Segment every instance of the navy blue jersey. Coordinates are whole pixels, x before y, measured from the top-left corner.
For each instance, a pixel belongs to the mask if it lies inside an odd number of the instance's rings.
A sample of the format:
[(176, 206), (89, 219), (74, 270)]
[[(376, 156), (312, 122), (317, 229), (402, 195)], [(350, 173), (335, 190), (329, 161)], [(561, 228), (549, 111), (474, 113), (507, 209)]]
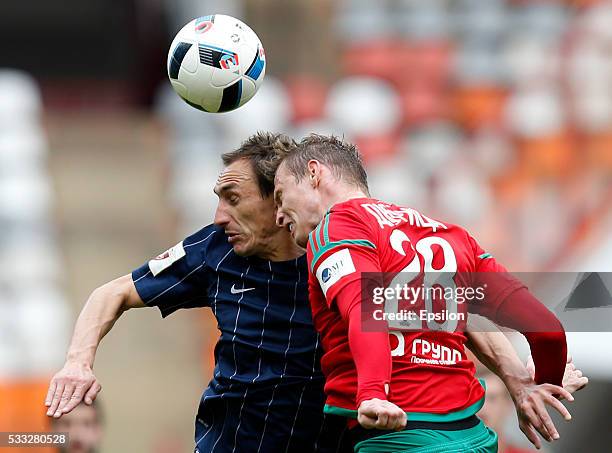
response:
[(223, 230), (211, 224), (134, 271), (132, 277), (138, 292), (145, 304), (158, 307), (164, 317), (181, 308), (210, 307), (215, 315), (221, 335), (215, 349), (215, 366), (213, 378), (202, 396), (196, 422), (196, 445), (200, 452), (276, 451), (313, 452), (323, 429), (324, 380), (319, 363), (320, 356), (319, 339), (313, 327), (307, 289), (308, 276), (305, 256), (282, 262), (274, 262), (255, 257), (241, 257), (235, 254)]

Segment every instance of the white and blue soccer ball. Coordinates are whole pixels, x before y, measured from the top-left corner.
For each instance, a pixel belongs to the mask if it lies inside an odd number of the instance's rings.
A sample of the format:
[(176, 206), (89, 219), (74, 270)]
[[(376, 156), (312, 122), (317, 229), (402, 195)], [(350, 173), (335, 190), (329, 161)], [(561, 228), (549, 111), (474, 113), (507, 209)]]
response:
[(197, 18), (185, 25), (174, 38), (169, 51), (167, 66), (169, 79), (176, 93), (191, 106), (207, 112), (227, 112), (242, 106), (254, 96), (261, 85), (265, 76), (266, 62), (264, 49), (260, 40), (253, 30), (243, 22), (231, 16), (217, 14)]

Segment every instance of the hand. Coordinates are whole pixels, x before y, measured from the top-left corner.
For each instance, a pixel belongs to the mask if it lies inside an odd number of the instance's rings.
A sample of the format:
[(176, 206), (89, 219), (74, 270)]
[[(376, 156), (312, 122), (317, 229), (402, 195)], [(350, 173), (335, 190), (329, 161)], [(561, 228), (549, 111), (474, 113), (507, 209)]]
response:
[[(583, 375), (582, 371), (575, 367), (572, 358), (568, 353), (567, 360), (562, 382), (563, 388), (567, 390), (570, 393), (574, 393), (584, 388), (588, 383), (588, 378)], [(535, 365), (532, 357), (530, 354), (527, 359), (526, 368), (533, 379), (535, 376)]]
[(47, 415), (58, 419), (63, 414), (68, 413), (84, 400), (87, 405), (92, 404), (101, 389), (101, 385), (95, 377), (91, 368), (87, 365), (77, 363), (67, 362), (64, 366), (62, 370), (55, 374), (50, 383), (47, 395), (45, 400), (45, 404), (48, 408)]
[(573, 393), (578, 391), (585, 387), (588, 383), (588, 378), (583, 375), (582, 371), (576, 368), (574, 364), (570, 355), (568, 355), (566, 366), (562, 382), (563, 388), (567, 390), (568, 392)]
[(358, 421), (363, 428), (370, 429), (374, 428), (384, 430), (402, 430), (406, 425), (407, 419), (405, 411), (389, 401), (372, 398), (374, 399), (362, 401), (358, 409)]
[(566, 421), (572, 420), (569, 412), (556, 396), (557, 395), (572, 402), (574, 399), (570, 392), (561, 387), (550, 384), (528, 384), (523, 386), (520, 392), (514, 394), (513, 397), (521, 430), (537, 449), (541, 449), (541, 443), (536, 431), (546, 440), (550, 442), (560, 437), (546, 409), (546, 405), (551, 406), (561, 414)]

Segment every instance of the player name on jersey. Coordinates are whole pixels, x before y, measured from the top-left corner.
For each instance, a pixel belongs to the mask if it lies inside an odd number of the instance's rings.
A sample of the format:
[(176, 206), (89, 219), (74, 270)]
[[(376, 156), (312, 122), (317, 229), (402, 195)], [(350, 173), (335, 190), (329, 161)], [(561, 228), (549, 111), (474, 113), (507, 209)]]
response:
[(366, 203), (361, 205), (364, 209), (376, 218), (381, 228), (388, 226), (393, 227), (403, 223), (407, 223), (412, 226), (427, 228), (431, 228), (434, 233), (441, 228), (446, 229), (447, 227), (443, 224), (426, 216), (411, 208), (397, 207), (392, 210), (390, 205), (383, 203)]

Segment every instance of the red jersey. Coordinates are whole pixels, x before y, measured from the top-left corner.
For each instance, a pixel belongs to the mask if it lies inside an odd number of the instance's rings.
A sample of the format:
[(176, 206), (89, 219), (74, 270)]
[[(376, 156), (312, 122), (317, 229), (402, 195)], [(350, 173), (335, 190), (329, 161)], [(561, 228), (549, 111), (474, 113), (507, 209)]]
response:
[[(379, 273), (383, 287), (392, 287), (398, 278), (420, 281), (424, 287), (437, 271), (436, 279), (446, 275), (446, 286), (474, 285), (466, 281), (473, 272), (505, 271), (463, 228), (433, 220), (414, 210), (368, 198), (358, 198), (334, 205), (309, 237), (307, 252), (310, 271), (309, 280), (310, 300), (315, 328), (320, 332), (324, 353), (321, 363), (326, 379), (327, 406), (355, 411), (362, 398), (358, 400), (358, 378), (353, 353), (349, 345), (349, 325), (347, 321), (350, 312), (361, 305), (362, 273), (367, 272)], [(468, 304), (453, 304), (449, 312), (464, 313), (463, 320), (416, 320), (416, 329), (428, 326), (430, 330), (393, 331), (392, 325), (388, 333), (391, 365), (388, 393), (381, 395), (409, 413), (447, 414), (472, 408), (476, 413), (484, 395), (483, 387), (474, 376), (475, 368), (466, 356), (464, 345), (466, 338), (463, 333)], [(502, 283), (490, 285), (486, 293), (486, 301), (475, 310), (484, 315), (494, 313), (496, 304), (512, 292), (524, 286), (506, 273)], [(446, 311), (430, 305), (429, 311)], [(423, 308), (415, 304), (412, 309)]]

